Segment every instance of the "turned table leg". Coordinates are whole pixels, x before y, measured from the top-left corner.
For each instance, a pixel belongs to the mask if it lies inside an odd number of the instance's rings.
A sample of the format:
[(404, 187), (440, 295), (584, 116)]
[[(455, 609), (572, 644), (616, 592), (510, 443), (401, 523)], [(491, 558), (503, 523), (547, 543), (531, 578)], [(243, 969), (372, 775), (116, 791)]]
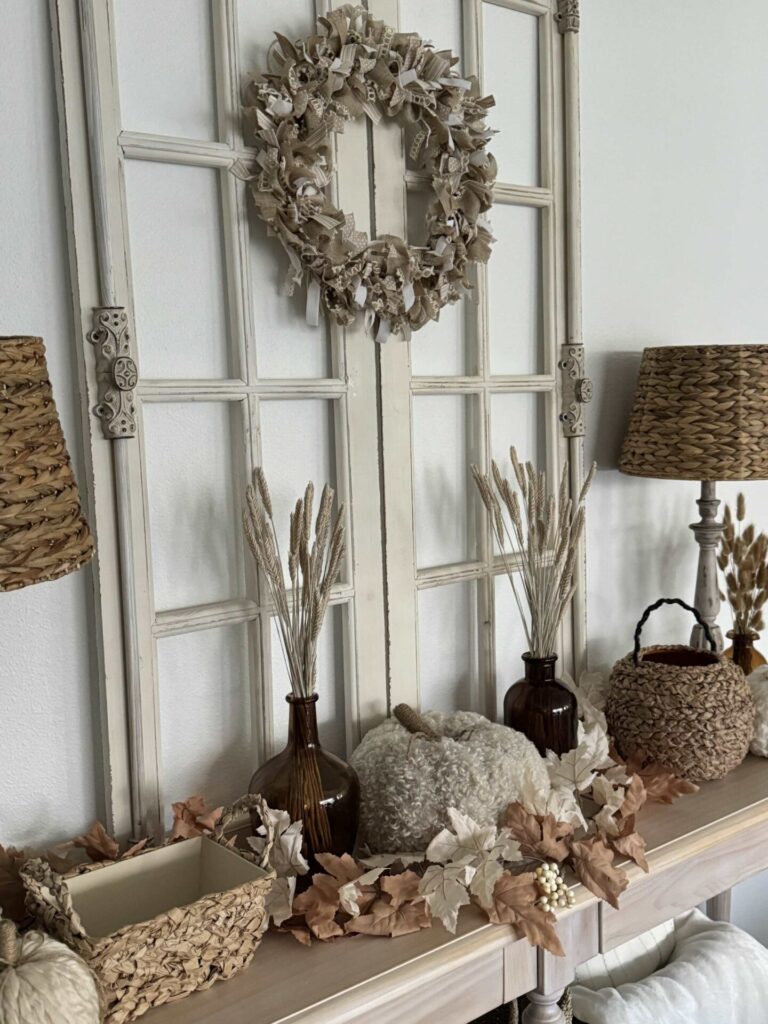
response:
[(707, 901), (706, 906), (706, 914), (714, 921), (731, 922), (731, 913), (732, 891), (728, 890)]
[(563, 994), (564, 990), (547, 993), (535, 991), (528, 994), (529, 1005), (523, 1013), (522, 1024), (564, 1024), (564, 1016), (558, 1004)]

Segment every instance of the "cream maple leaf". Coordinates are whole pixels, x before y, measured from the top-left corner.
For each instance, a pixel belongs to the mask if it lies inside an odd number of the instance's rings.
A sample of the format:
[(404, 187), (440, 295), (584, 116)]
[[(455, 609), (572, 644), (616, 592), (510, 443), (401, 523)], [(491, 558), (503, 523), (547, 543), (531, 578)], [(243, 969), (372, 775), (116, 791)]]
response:
[(584, 792), (590, 788), (598, 770), (612, 766), (613, 762), (609, 755), (609, 743), (607, 733), (598, 723), (593, 723), (586, 728), (579, 722), (578, 733), (578, 744), (576, 748), (560, 756), (551, 751), (547, 752), (546, 758), (550, 781), (553, 787), (560, 787)]
[(444, 829), (433, 839), (427, 850), (427, 860), (454, 866), (468, 865), (475, 870), (470, 883), (470, 890), (484, 906), (490, 906), (494, 887), (504, 870), (504, 862), (521, 861), (520, 845), (505, 827), (499, 830), (494, 826), (480, 826), (472, 819), (451, 807), (447, 813), (454, 830)]
[(470, 902), (469, 887), (476, 870), (468, 864), (458, 865), (434, 865), (429, 866), (419, 885), (419, 892), (425, 896), (432, 916), (439, 918), (449, 932), (455, 933), (456, 929), (459, 909)]
[(354, 917), (358, 916), (361, 912), (359, 902), (363, 895), (359, 886), (372, 885), (384, 871), (382, 866), (371, 870), (357, 878), (342, 885), (338, 891), (340, 905), (342, 910)]
[(597, 829), (610, 837), (615, 837), (619, 835), (620, 831), (620, 824), (615, 817), (615, 809), (612, 809), (608, 804), (601, 808), (600, 812), (593, 817), (592, 821)]
[(591, 795), (594, 801), (602, 807), (610, 810), (610, 813), (615, 813), (623, 804), (625, 797), (625, 790), (623, 786), (615, 786), (610, 779), (603, 775), (598, 775), (593, 782), (591, 791)]
[(268, 917), (278, 926), (291, 917), (293, 912), (292, 907), (296, 884), (296, 876), (291, 877), (284, 877), (275, 879), (265, 901), (265, 907)]
[(580, 827), (586, 828), (586, 821), (578, 801), (573, 790), (569, 788), (557, 787), (551, 789), (546, 799), (542, 804), (543, 810), (537, 813), (544, 815), (551, 815), (557, 822), (564, 822), (576, 828)]
[(309, 865), (302, 854), (302, 824), (300, 820), (291, 823), (290, 815), (285, 811), (266, 808), (267, 822), (259, 827), (255, 836), (248, 837), (248, 843), (257, 854), (263, 855), (270, 827), (274, 829), (275, 837), (268, 858), (268, 863), (275, 871), (279, 878), (287, 878), (306, 874), (309, 870)]

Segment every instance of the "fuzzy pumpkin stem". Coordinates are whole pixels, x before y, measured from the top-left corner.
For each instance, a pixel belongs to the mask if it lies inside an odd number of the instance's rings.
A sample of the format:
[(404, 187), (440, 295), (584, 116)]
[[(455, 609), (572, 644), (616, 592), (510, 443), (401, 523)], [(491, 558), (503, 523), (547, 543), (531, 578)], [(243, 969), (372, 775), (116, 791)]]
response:
[(21, 949), (21, 942), (15, 926), (13, 922), (9, 920), (0, 920), (0, 969), (4, 966), (15, 967), (19, 960)]
[(400, 703), (393, 710), (394, 715), (400, 723), (412, 734), (421, 734), (428, 740), (437, 742), (441, 739), (440, 735), (433, 729), (422, 715), (405, 703)]

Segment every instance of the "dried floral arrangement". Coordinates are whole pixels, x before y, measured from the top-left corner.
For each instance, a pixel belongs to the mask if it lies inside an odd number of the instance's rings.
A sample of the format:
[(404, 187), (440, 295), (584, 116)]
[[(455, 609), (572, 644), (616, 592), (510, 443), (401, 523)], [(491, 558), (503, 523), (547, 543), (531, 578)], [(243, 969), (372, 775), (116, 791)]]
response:
[[(460, 907), (473, 903), (483, 910), (491, 922), (511, 924), (534, 944), (561, 956), (563, 951), (556, 930), (556, 912), (574, 904), (564, 874), (569, 870), (586, 888), (615, 907), (629, 880), (620, 860), (633, 861), (646, 871), (645, 844), (636, 829), (636, 816), (646, 801), (668, 803), (698, 788), (647, 760), (639, 750), (625, 762), (611, 749), (603, 715), (598, 706), (603, 697), (592, 678), (589, 689), (577, 689), (582, 716), (578, 748), (560, 757), (550, 754), (546, 760), (550, 789), (543, 789), (528, 776), (522, 782), (520, 798), (507, 807), (498, 826), (479, 826), (471, 817), (451, 809), (451, 828), (442, 830), (423, 851), (358, 858), (321, 854), (316, 858), (325, 871), (313, 875), (310, 887), (296, 896), (296, 878), (308, 870), (301, 858), (301, 827), (282, 812), (272, 812), (277, 836), (271, 857), (278, 880), (267, 906), (274, 926), (309, 946), (313, 938), (325, 941), (356, 933), (396, 937), (430, 926), (436, 918), (451, 932), (455, 931)], [(261, 840), (249, 840), (258, 852)]]
[(721, 598), (728, 601), (733, 614), (734, 632), (743, 635), (753, 634), (765, 628), (763, 609), (768, 599), (768, 536), (763, 532), (757, 533), (754, 524), (743, 525), (746, 518), (746, 503), (744, 493), (739, 493), (737, 497), (735, 517), (729, 505), (724, 506), (724, 528), (718, 558), (718, 566), (724, 574), (726, 593), (721, 593)]
[(332, 513), (335, 492), (326, 485), (323, 490), (313, 531), (314, 484), (310, 481), (290, 516), (289, 546), (287, 562), (290, 591), (287, 586), (274, 520), (271, 496), (264, 472), (259, 466), (255, 473), (256, 486), (249, 485), (246, 496), (247, 506), (243, 514), (243, 525), (250, 549), (268, 587), (275, 606), (279, 636), (293, 695), (297, 698), (308, 698), (316, 691), (317, 642), (330, 601), (332, 587), (338, 578), (344, 551), (344, 505), (340, 507), (334, 520)]
[[(471, 903), (481, 908), (491, 922), (511, 924), (532, 943), (560, 956), (563, 952), (556, 928), (556, 912), (573, 904), (566, 871), (597, 896), (615, 907), (629, 880), (619, 861), (629, 859), (646, 871), (645, 843), (636, 830), (636, 816), (646, 801), (668, 803), (698, 789), (637, 752), (625, 762), (610, 748), (604, 717), (592, 700), (596, 695), (583, 687), (577, 691), (583, 717), (577, 749), (561, 756), (547, 755), (548, 790), (524, 777), (519, 798), (505, 809), (498, 826), (481, 826), (454, 808), (450, 813), (451, 829), (442, 829), (425, 850), (359, 858), (320, 853), (316, 858), (324, 870), (313, 875), (309, 887), (297, 895), (297, 879), (310, 871), (302, 852), (302, 824), (284, 811), (265, 809), (265, 821), (247, 843), (260, 856), (271, 842), (267, 863), (278, 875), (265, 904), (273, 926), (309, 946), (313, 938), (324, 941), (354, 934), (395, 937), (430, 927), (436, 919), (455, 933), (460, 908)], [(124, 851), (99, 822), (87, 833), (43, 855), (57, 872), (66, 873), (77, 867), (76, 850), (96, 862), (132, 857), (146, 846), (146, 839)], [(19, 871), (26, 860), (42, 854), (0, 847), (0, 902), (7, 916), (23, 920), (24, 906)], [(209, 809), (198, 795), (173, 805), (174, 823), (168, 843), (213, 831), (223, 809)]]
[[(294, 699), (308, 699), (315, 693), (318, 639), (330, 601), (332, 588), (338, 578), (345, 549), (344, 505), (333, 518), (334, 491), (326, 485), (323, 489), (313, 530), (315, 485), (310, 481), (291, 514), (287, 558), (288, 589), (274, 520), (271, 495), (263, 469), (255, 470), (255, 484), (247, 488), (243, 524), (250, 549), (274, 602), (281, 645)], [(295, 772), (290, 777), (288, 804), (293, 819), (302, 818), (316, 850), (330, 847), (331, 835), (327, 812), (322, 803), (323, 790), (316, 750), (306, 746), (298, 753)]]
[[(455, 69), (458, 59), (448, 51), (437, 51), (415, 33), (397, 32), (358, 5), (346, 4), (318, 19), (316, 34), (293, 42), (278, 33), (269, 55), (269, 73), (253, 75), (243, 97), (247, 139), (257, 148), (257, 168), (235, 167), (235, 173), (248, 180), (257, 213), (286, 251), (290, 261), (288, 293), (307, 279), (307, 321), (317, 325), (321, 303), (336, 322), (346, 326), (364, 309), (367, 327), (379, 342), (393, 332), (406, 337), (438, 316), (442, 307), (457, 300), (471, 287), (467, 271), (471, 262), (488, 260), (493, 237), (484, 215), (490, 208), (497, 163), (485, 148), (493, 133), (484, 122), (494, 100), (481, 95), (476, 77), (462, 78)], [(364, 115), (375, 124), (387, 117), (411, 132), (410, 156), (430, 176), (435, 199), (427, 216), (428, 238), (426, 246), (415, 246), (389, 234), (373, 241), (355, 229), (354, 218), (336, 207), (325, 194), (332, 177), (332, 133), (343, 131), (347, 123)]]
[(531, 462), (520, 463), (515, 448), (511, 446), (510, 456), (519, 494), (502, 474), (497, 462), (493, 459), (491, 476), (484, 474), (476, 464), (471, 466), (474, 479), (487, 511), (524, 628), (530, 654), (535, 658), (548, 657), (556, 651), (558, 628), (575, 591), (575, 567), (585, 520), (584, 503), (596, 469), (593, 463), (576, 503), (568, 495), (568, 464), (564, 465), (557, 496), (548, 491), (546, 473), (536, 470)]

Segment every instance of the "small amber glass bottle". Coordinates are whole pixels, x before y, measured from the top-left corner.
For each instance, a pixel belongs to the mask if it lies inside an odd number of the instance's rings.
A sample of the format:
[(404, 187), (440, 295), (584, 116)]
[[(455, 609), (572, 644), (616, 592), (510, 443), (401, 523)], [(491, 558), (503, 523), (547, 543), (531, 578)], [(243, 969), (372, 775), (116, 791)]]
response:
[(516, 683), (507, 691), (504, 701), (504, 724), (522, 733), (534, 743), (542, 756), (550, 749), (559, 755), (567, 752), (576, 746), (578, 717), (576, 697), (555, 676), (556, 655), (538, 658), (527, 653), (522, 657), (525, 664), (525, 677)]

